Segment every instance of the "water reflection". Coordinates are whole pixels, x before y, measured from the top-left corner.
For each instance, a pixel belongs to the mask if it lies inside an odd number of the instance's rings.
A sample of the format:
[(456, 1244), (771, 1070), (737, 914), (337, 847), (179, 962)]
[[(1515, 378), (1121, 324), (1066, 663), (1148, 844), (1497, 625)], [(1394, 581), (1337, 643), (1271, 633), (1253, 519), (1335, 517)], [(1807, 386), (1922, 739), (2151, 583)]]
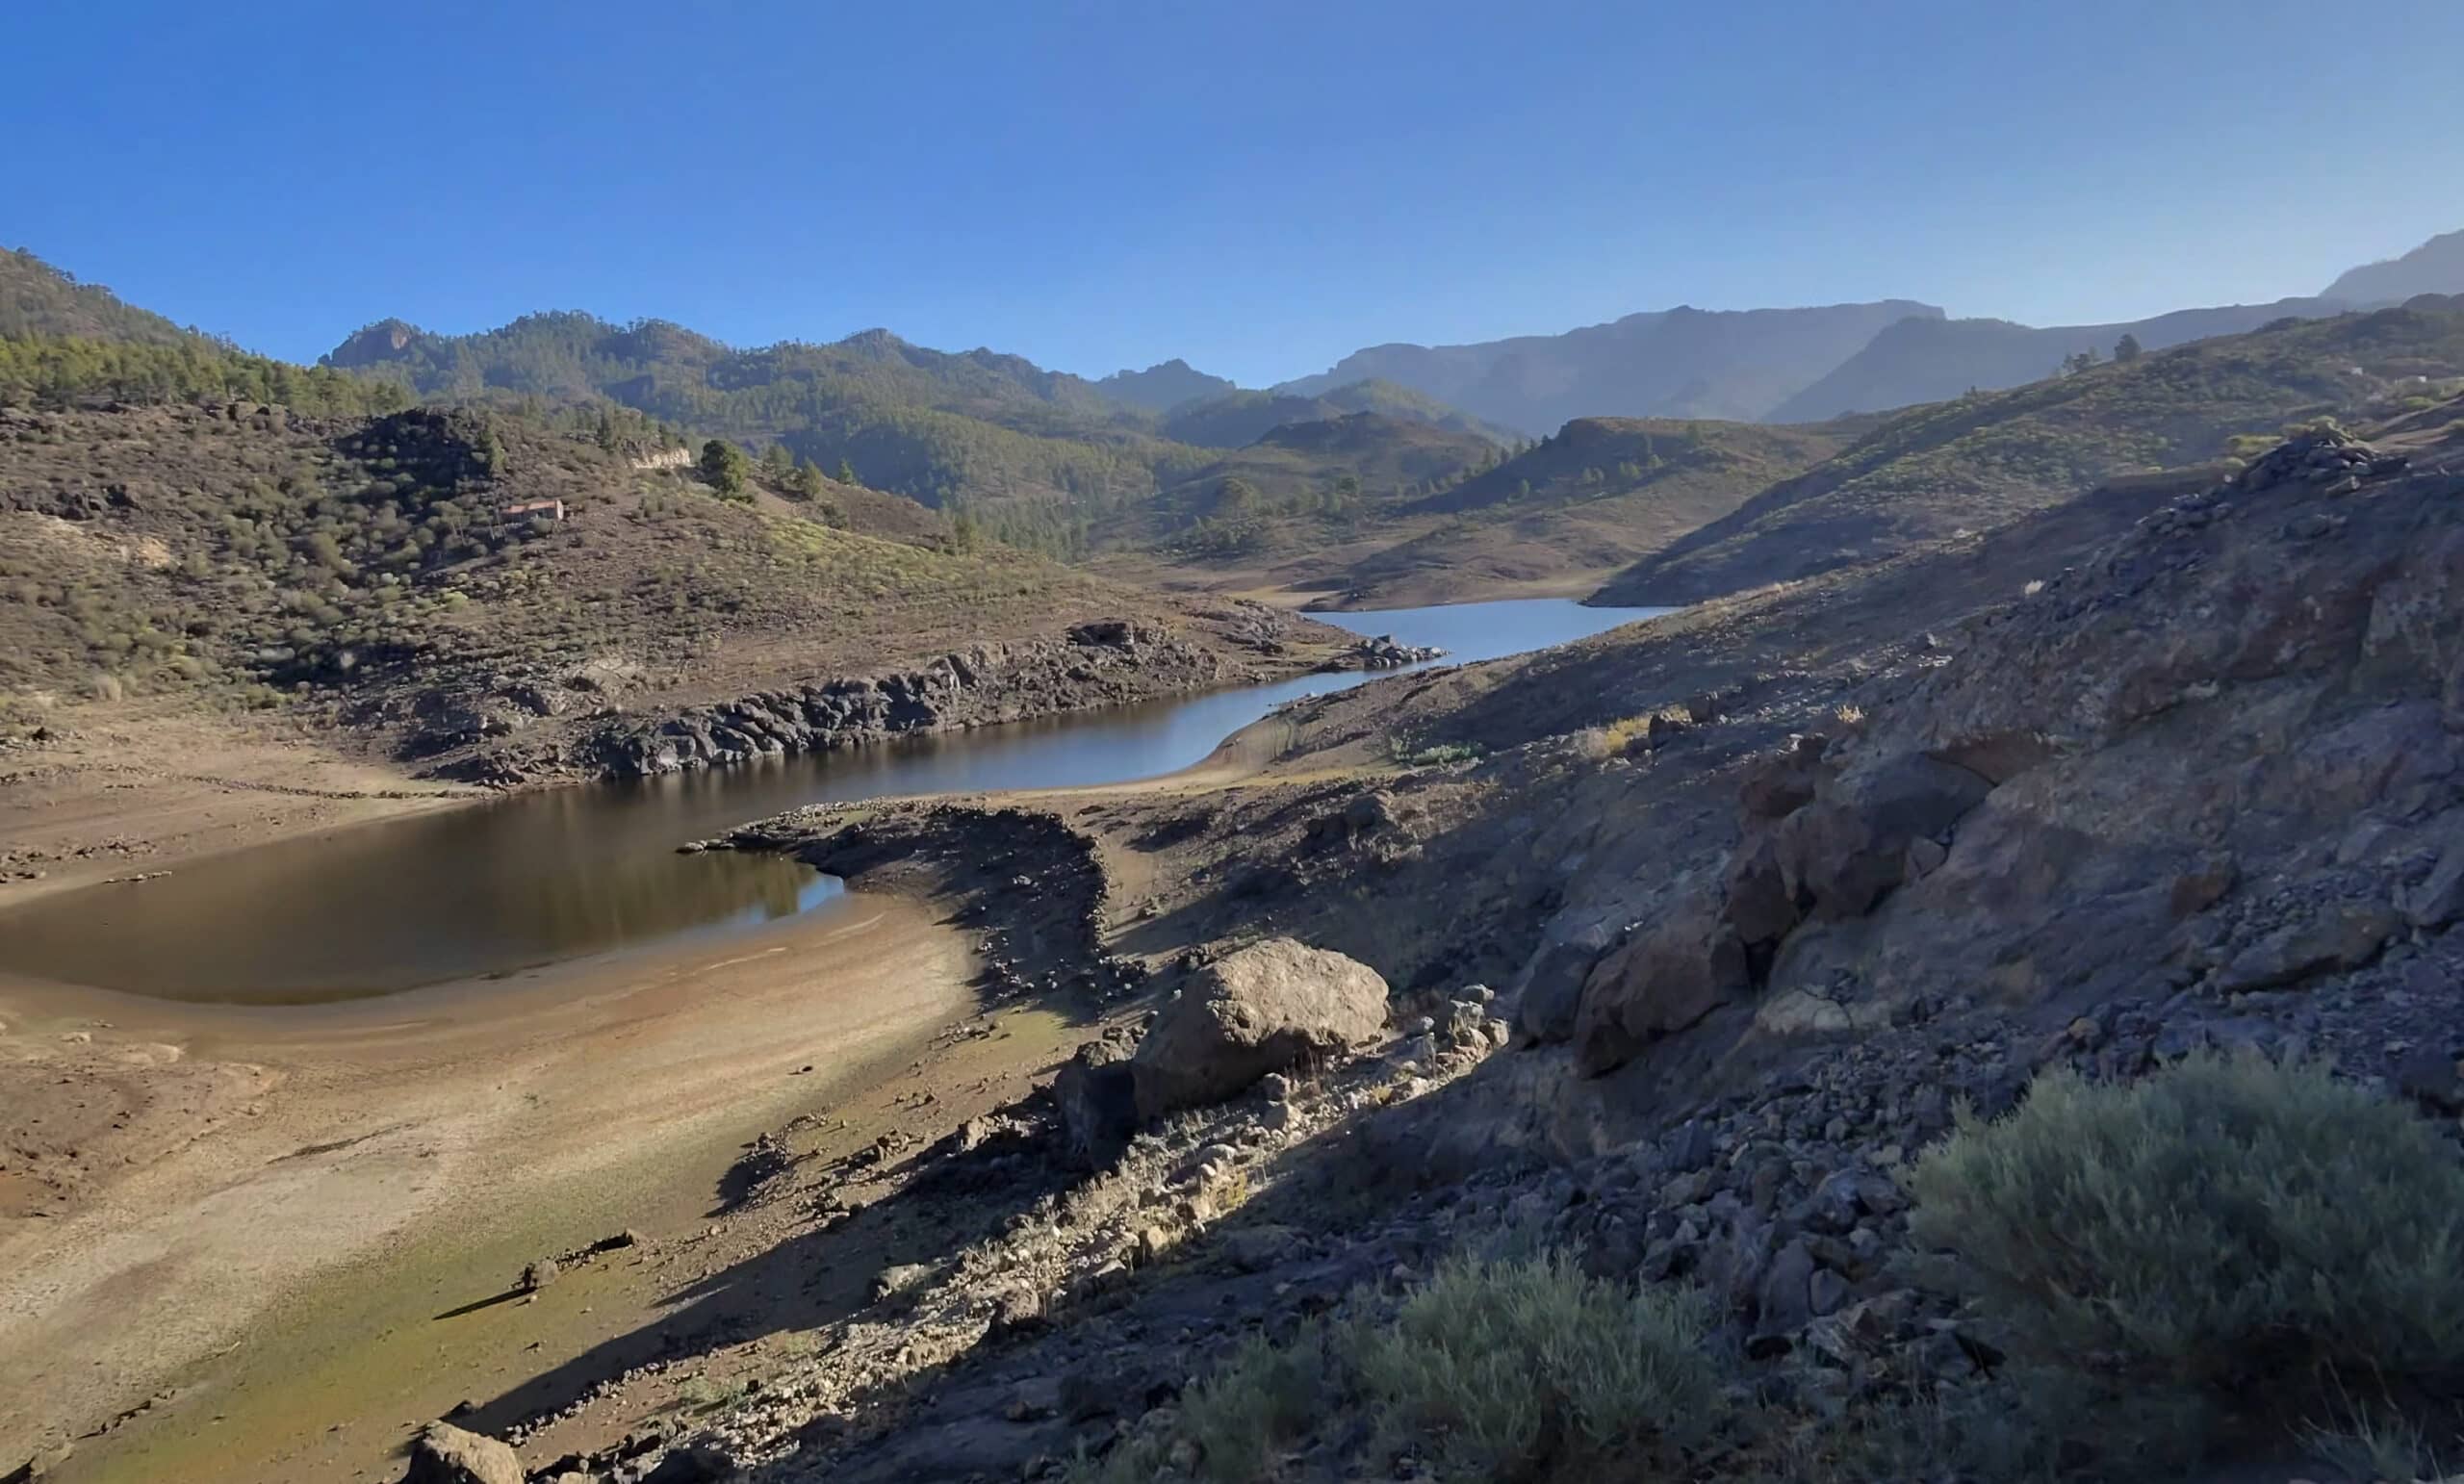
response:
[[(633, 944), (758, 923), (816, 908), (839, 893), (837, 883), (785, 859), (721, 853), (680, 857), (674, 846), (796, 805), (887, 795), (1089, 784), (1154, 776), (1199, 762), (1225, 737), (1285, 701), (1359, 684), (1365, 677), (1332, 674), (1183, 700), (661, 779), (541, 792), (233, 853), (141, 884), (89, 887), (0, 916), (0, 966), (49, 978), (180, 999), (269, 1004), (348, 998), (529, 966)], [(1454, 660), (1487, 658), (1563, 642), (1661, 610), (1599, 610), (1553, 599), (1325, 616), (1355, 630), (1447, 648)]]

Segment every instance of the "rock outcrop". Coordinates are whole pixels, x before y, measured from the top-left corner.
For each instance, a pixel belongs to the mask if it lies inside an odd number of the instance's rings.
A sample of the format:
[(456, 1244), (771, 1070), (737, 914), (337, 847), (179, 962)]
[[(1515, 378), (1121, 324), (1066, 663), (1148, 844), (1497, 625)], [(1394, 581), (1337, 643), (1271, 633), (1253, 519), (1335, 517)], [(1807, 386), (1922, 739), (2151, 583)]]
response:
[(1447, 652), (1438, 647), (1403, 645), (1389, 634), (1361, 639), (1329, 660), (1322, 668), (1327, 671), (1362, 670), (1373, 671), (1402, 668), (1443, 658)]
[(1339, 1055), (1382, 1035), (1387, 1011), (1388, 985), (1374, 970), (1343, 955), (1278, 938), (1245, 948), (1198, 970), (1177, 999), (1166, 1006), (1130, 1062), (1141, 1117), (1223, 1100), (1270, 1073)]
[(1119, 620), (1077, 625), (1064, 639), (981, 645), (949, 653), (915, 669), (839, 678), (688, 709), (658, 721), (614, 721), (575, 744), (575, 759), (588, 771), (617, 777), (642, 777), (738, 762), (762, 755), (843, 748), (896, 736), (972, 728), (1224, 683), (1228, 677), (1220, 655), (1157, 626)]
[(2464, 894), (2448, 842), (2464, 829), (2464, 488), (2327, 427), (2290, 440), (2222, 484), (2161, 506), (2095, 557), (1983, 614), (1926, 663), (1864, 687), (1838, 737), (1807, 736), (1742, 770), (1736, 844), (1706, 883), (1673, 890), (1588, 972), (1567, 1035), (1582, 1071), (1605, 1072), (1728, 1004), (1752, 999), (1764, 1034), (1870, 1025), (1915, 1000), (1982, 990), (2014, 1007), (2198, 988), (2220, 995), (2284, 988), (2368, 963), (2391, 941), (2457, 916)]

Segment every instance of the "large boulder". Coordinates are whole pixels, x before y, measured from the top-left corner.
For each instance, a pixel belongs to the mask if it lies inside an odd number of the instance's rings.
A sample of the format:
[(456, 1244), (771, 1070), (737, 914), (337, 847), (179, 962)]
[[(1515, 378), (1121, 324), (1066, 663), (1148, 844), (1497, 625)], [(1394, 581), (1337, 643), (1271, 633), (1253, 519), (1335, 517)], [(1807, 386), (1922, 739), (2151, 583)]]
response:
[(408, 1470), (400, 1484), (525, 1484), (525, 1471), (514, 1449), (499, 1441), (439, 1421), (428, 1424), (411, 1444)]
[(1200, 969), (1175, 1001), (1166, 1007), (1132, 1059), (1138, 1113), (1142, 1117), (1224, 1100), (1273, 1071), (1344, 1053), (1383, 1034), (1389, 986), (1374, 970), (1339, 953), (1314, 949), (1288, 938), (1275, 938), (1243, 949)]

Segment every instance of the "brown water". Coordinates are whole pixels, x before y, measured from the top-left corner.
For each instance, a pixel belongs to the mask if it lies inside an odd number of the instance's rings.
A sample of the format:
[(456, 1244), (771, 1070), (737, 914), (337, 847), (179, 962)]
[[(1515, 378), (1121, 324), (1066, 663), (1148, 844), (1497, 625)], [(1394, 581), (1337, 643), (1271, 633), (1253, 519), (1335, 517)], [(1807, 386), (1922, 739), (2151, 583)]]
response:
[[(1178, 700), (657, 779), (539, 791), (472, 806), (341, 829), (202, 859), (159, 880), (67, 892), (0, 916), (0, 967), (44, 978), (192, 1001), (272, 1004), (346, 999), (522, 968), (697, 933), (713, 933), (824, 907), (840, 892), (837, 882), (783, 857), (719, 853), (679, 856), (674, 846), (805, 804), (887, 796), (1105, 783), (1156, 776), (1199, 762), (1225, 737), (1288, 701), (1356, 685), (1372, 676), (1325, 675)], [(1450, 663), (1502, 656), (1581, 637), (1667, 609), (1594, 609), (1558, 599), (1322, 615), (1348, 628), (1447, 649)]]

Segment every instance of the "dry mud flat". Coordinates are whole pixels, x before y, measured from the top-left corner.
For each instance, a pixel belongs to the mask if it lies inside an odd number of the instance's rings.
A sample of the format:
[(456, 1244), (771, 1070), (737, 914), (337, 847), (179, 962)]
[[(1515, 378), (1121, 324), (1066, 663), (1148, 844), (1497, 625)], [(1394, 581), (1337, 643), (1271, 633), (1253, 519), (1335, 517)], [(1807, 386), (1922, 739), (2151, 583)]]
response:
[(797, 1113), (829, 1109), (846, 1136), (936, 1084), (915, 1071), (936, 1034), (975, 1009), (969, 944), (918, 907), (860, 897), (844, 908), (747, 934), (571, 964), (504, 982), (449, 985), (346, 1005), (270, 1011), (182, 1006), (22, 982), (0, 984), (0, 1096), (9, 1140), (0, 1254), (0, 1449), (11, 1466), (80, 1436), (56, 1477), (235, 1479), (328, 1476), (379, 1468), (403, 1435), (385, 1423), (449, 1410), (495, 1373), (527, 1375), (637, 1327), (673, 1294), (620, 1275), (636, 1258), (598, 1263), (577, 1304), (510, 1307), (524, 1264), (634, 1227), (653, 1248), (700, 1240), (744, 1140)]
[(80, 709), (68, 724), (35, 740), (0, 741), (0, 912), (46, 894), (104, 881), (178, 868), (194, 857), (289, 836), (485, 797), (480, 790), (416, 780), (343, 746), (276, 722), (185, 713), (165, 704), (132, 704), (123, 707)]

